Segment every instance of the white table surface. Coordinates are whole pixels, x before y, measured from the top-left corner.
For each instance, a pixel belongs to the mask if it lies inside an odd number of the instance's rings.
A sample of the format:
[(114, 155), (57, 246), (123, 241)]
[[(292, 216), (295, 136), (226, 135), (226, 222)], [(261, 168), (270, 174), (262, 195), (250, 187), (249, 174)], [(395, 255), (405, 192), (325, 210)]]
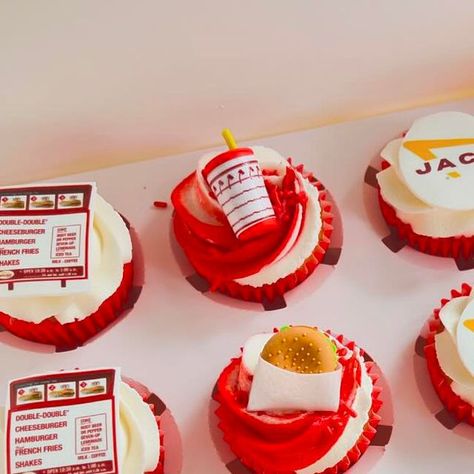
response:
[[(465, 281), (473, 283), (473, 270), (460, 272), (451, 260), (426, 256), (406, 248), (394, 255), (380, 241), (387, 232), (377, 208), (375, 191), (363, 183), (365, 170), (386, 142), (408, 127), (416, 117), (438, 110), (461, 110), (474, 113), (474, 100), (403, 112), (259, 140), (258, 144), (270, 146), (306, 165), (330, 189), (342, 214), (344, 229), (343, 255), (334, 270), (322, 266), (310, 279), (287, 295), (288, 308), (265, 313), (260, 305), (235, 301), (220, 295), (210, 297), (197, 292), (184, 278), (171, 246), (169, 229), (172, 209), (155, 209), (153, 200), (169, 200), (170, 190), (194, 167), (201, 152), (142, 162), (66, 177), (57, 180), (96, 180), (102, 195), (130, 220), (139, 236), (145, 259), (145, 283), (140, 299), (128, 316), (85, 346), (72, 352), (55, 353), (52, 348), (21, 341), (7, 333), (0, 334), (0, 387), (13, 377), (61, 368), (101, 366), (121, 366), (124, 372), (149, 386), (168, 404), (180, 429), (183, 447), (182, 474), (226, 473), (209, 432), (209, 399), (216, 377), (248, 336), (285, 324), (313, 324), (340, 332), (355, 340), (369, 352), (382, 368), (391, 385), (395, 412), (394, 433), (384, 455), (370, 472), (379, 474), (471, 472), (474, 465), (472, 440), (444, 428), (429, 411), (416, 383), (413, 367), (413, 345), (422, 325), (441, 298)], [(179, 469), (170, 466), (170, 474)]]

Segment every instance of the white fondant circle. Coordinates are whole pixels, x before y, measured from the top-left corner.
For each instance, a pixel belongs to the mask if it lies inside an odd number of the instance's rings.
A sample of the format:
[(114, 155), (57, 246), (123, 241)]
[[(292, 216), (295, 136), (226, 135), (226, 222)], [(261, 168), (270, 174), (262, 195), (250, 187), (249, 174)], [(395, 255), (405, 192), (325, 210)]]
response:
[[(454, 210), (469, 210), (474, 209), (474, 116), (459, 112), (442, 112), (418, 119), (414, 123), (405, 137), (399, 155), (399, 165), (402, 178), (413, 193), (421, 200), (431, 206)], [(423, 142), (421, 154), (412, 150), (414, 142)], [(469, 140), (469, 143), (460, 144), (455, 140)]]

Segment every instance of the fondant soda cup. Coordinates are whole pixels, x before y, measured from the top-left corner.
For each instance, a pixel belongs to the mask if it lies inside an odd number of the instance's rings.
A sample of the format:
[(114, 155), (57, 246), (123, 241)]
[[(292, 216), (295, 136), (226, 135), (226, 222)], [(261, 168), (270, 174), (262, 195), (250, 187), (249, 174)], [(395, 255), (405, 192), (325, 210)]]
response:
[(202, 174), (223, 210), (237, 238), (241, 240), (248, 240), (264, 234), (274, 229), (277, 221), (258, 162), (250, 148), (236, 148), (215, 156), (205, 167)]

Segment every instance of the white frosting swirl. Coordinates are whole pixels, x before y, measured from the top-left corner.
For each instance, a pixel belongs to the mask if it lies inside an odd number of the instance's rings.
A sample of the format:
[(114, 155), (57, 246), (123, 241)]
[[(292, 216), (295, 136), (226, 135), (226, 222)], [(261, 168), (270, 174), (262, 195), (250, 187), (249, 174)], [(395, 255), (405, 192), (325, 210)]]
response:
[(451, 300), (440, 310), (440, 316), (445, 327), (445, 330), (435, 336), (435, 344), (436, 356), (442, 371), (446, 375), (452, 380), (451, 389), (464, 401), (474, 406), (474, 378), (464, 365), (460, 356), (456, 342), (455, 333), (457, 325), (461, 318), (462, 314), (467, 306), (474, 298), (471, 293), (471, 296), (458, 297)]
[(121, 471), (124, 474), (133, 474), (149, 472), (154, 470), (157, 466), (159, 460), (160, 450), (160, 437), (157, 423), (149, 405), (145, 403), (137, 392), (123, 381), (120, 386), (120, 457)]
[[(160, 455), (160, 436), (157, 423), (149, 405), (145, 403), (137, 391), (124, 382), (120, 383), (119, 427), (118, 432), (119, 438), (120, 472), (124, 474), (142, 474), (155, 470), (158, 464)], [(5, 447), (4, 418), (4, 409), (0, 406), (0, 453), (4, 452)], [(3, 459), (0, 463), (0, 474), (6, 473)]]
[(402, 138), (390, 141), (381, 153), (382, 158), (392, 165), (377, 174), (377, 180), (379, 184), (382, 198), (395, 209), (398, 218), (404, 222), (410, 224), (415, 233), (435, 238), (462, 236), (474, 236), (474, 210), (468, 210), (458, 211), (430, 206), (415, 196), (409, 188), (400, 173), (398, 160)]
[(0, 311), (18, 319), (38, 323), (54, 315), (63, 324), (83, 319), (96, 311), (102, 303), (116, 291), (123, 279), (123, 266), (132, 260), (132, 246), (130, 234), (121, 216), (101, 197), (97, 194), (95, 202), (95, 211), (90, 252), (90, 291), (63, 296), (10, 297), (0, 299)]
[[(319, 199), (319, 191), (306, 179), (299, 172), (295, 170), (298, 180), (303, 186), (308, 196), (306, 207), (306, 213), (299, 223), (303, 226), (297, 225), (290, 240), (294, 245), (286, 249), (286, 252), (277, 259), (262, 268), (254, 274), (234, 281), (239, 284), (260, 287), (266, 284), (271, 284), (293, 273), (302, 266), (318, 244), (322, 225), (321, 210)], [(288, 163), (277, 151), (263, 146), (250, 147), (259, 162), (260, 168), (279, 171), (277, 176), (267, 178), (279, 184), (285, 173)], [(197, 174), (201, 197), (205, 199), (210, 209), (214, 208), (219, 205), (210, 197), (201, 171), (205, 166), (216, 154), (215, 153), (204, 155), (199, 162)]]

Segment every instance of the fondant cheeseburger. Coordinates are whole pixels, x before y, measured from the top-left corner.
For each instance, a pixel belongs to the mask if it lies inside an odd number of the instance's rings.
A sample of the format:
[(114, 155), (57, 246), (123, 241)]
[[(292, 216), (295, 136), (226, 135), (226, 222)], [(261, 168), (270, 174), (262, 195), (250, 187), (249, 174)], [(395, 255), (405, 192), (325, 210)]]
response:
[(196, 170), (183, 180), (174, 190), (171, 197), (175, 209), (174, 229), (177, 240), (195, 270), (210, 283), (211, 288), (241, 299), (254, 301), (271, 300), (296, 286), (308, 277), (322, 260), (329, 245), (332, 228), (331, 204), (323, 187), (311, 173), (305, 171), (302, 165), (296, 166), (272, 149), (260, 146), (237, 148), (229, 131), (223, 131), (230, 149), (224, 152), (205, 155), (199, 162)]
[(435, 310), (429, 321), (429, 331), (425, 346), (425, 352), (428, 370), (436, 392), (448, 411), (452, 413), (456, 419), (474, 425), (474, 295), (471, 285), (463, 284), (461, 291), (453, 290), (451, 294), (451, 299), (442, 299), (442, 306)]
[(283, 328), (272, 334), (258, 334), (247, 340), (243, 348), (241, 357), (233, 359), (219, 376), (213, 398), (220, 404), (216, 412), (224, 439), (243, 464), (258, 474), (299, 474), (340, 473), (346, 470), (358, 460), (368, 447), (376, 431), (380, 418), (377, 414), (383, 402), (379, 398), (380, 388), (375, 385), (376, 377), (370, 373), (374, 363), (364, 361), (361, 349), (341, 336), (337, 337), (313, 327), (295, 326)]

